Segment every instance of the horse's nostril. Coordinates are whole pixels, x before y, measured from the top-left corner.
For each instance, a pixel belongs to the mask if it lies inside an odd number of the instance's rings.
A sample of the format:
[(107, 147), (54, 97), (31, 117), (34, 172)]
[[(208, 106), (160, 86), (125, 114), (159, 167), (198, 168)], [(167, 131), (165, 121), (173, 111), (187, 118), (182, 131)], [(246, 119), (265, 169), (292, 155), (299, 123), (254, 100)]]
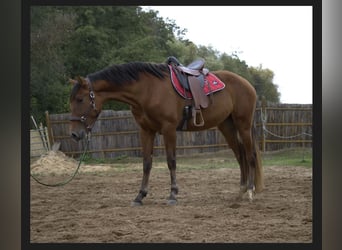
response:
[(71, 138), (77, 142), (80, 140), (80, 137), (77, 132), (72, 132), (71, 134)]

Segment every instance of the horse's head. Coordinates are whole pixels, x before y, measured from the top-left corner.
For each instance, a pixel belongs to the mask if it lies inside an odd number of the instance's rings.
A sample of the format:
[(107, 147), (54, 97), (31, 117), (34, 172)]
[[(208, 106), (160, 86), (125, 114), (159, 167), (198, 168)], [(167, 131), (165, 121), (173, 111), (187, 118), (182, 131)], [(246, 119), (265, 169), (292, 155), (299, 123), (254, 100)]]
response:
[(76, 80), (70, 80), (70, 83), (74, 85), (70, 97), (70, 105), (71, 115), (70, 119), (71, 123), (71, 136), (74, 140), (78, 141), (84, 137), (86, 133), (90, 133), (91, 130), (101, 110), (101, 106), (99, 100), (95, 100), (95, 94), (91, 82), (87, 79), (78, 76)]

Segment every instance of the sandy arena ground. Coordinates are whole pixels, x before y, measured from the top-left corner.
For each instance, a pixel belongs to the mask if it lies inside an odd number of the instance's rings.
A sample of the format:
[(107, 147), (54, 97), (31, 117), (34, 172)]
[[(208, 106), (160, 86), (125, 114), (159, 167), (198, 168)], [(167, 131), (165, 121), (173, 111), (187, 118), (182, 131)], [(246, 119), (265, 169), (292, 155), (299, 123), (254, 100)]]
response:
[[(306, 167), (286, 166), (282, 167), (264, 166), (266, 189), (261, 193), (257, 194), (252, 204), (246, 199), (239, 201), (235, 199), (238, 193), (240, 172), (238, 168), (186, 169), (178, 167), (177, 178), (179, 187), (178, 204), (174, 206), (168, 206), (165, 201), (169, 194), (170, 180), (166, 164), (155, 164), (151, 172), (149, 193), (143, 201), (144, 205), (140, 207), (131, 207), (131, 202), (135, 197), (139, 189), (142, 176), (142, 163), (133, 163), (124, 167), (120, 164), (95, 165), (82, 165), (81, 170), (74, 180), (65, 186), (52, 188), (39, 185), (31, 177), (31, 200), (30, 235), (32, 243), (105, 243), (158, 242), (183, 243), (187, 242), (236, 243), (258, 242), (291, 243), (301, 242), (308, 243), (312, 241), (312, 177), (311, 168)], [(32, 173), (44, 182), (53, 183), (64, 180), (77, 167), (77, 162), (60, 152), (50, 152), (48, 155), (31, 164)]]

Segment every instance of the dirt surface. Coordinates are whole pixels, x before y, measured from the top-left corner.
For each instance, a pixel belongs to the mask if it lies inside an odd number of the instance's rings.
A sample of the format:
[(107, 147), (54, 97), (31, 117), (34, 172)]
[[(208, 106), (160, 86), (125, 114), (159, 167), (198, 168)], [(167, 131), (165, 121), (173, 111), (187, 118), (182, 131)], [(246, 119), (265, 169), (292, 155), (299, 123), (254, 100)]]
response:
[[(39, 185), (31, 178), (30, 236), (32, 243), (115, 243), (138, 242), (210, 242), (219, 243), (276, 242), (274, 243), (302, 242), (307, 243), (312, 241), (312, 177), (311, 168), (291, 166), (264, 166), (266, 189), (261, 193), (257, 194), (253, 203), (248, 202), (247, 197), (241, 201), (235, 200), (239, 190), (239, 168), (183, 169), (179, 166), (177, 172), (179, 191), (177, 206), (169, 206), (166, 202), (170, 188), (169, 174), (165, 163), (155, 164), (151, 172), (149, 193), (143, 201), (144, 205), (140, 207), (131, 207), (131, 202), (135, 197), (139, 189), (142, 176), (141, 162), (129, 164), (83, 165), (80, 172), (73, 181), (65, 186), (53, 188)], [(54, 183), (64, 180), (77, 166), (77, 162), (58, 152), (51, 152), (48, 156), (31, 164), (32, 173), (45, 182)]]

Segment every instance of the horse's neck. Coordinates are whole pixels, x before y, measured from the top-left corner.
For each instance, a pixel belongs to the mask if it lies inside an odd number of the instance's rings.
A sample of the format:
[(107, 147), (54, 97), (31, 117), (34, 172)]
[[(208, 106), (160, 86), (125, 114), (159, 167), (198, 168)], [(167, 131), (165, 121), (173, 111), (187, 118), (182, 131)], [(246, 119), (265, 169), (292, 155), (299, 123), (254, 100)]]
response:
[(114, 100), (129, 104), (129, 105), (134, 106), (140, 105), (140, 101), (139, 98), (143, 93), (143, 88), (141, 88), (142, 84), (133, 83), (129, 83), (118, 85), (112, 84), (106, 81), (99, 81), (93, 85), (97, 87), (95, 91), (100, 93), (102, 100), (104, 103), (110, 100)]

